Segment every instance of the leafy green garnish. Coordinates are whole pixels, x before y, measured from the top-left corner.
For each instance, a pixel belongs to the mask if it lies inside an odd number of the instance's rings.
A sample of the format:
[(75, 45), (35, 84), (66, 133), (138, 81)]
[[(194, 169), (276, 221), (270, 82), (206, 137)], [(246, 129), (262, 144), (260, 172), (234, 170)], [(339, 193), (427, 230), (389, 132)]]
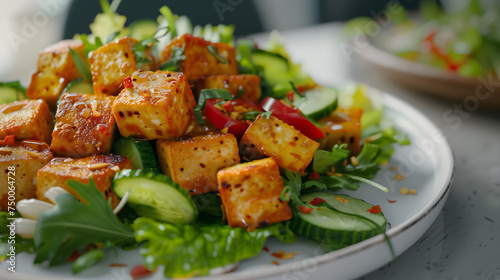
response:
[(202, 111), (205, 106), (207, 98), (208, 99), (213, 99), (217, 98), (224, 99), (228, 100), (233, 98), (232, 97), (230, 91), (226, 89), (202, 89), (200, 92), (200, 97), (199, 95), (198, 103), (194, 110), (194, 114), (195, 114), (197, 121), (202, 126), (204, 122), (201, 113), (201, 109)]
[(171, 71), (180, 72), (181, 70), (181, 66), (180, 62), (186, 59), (184, 52), (185, 47), (184, 44), (181, 48), (173, 46), (172, 50), (172, 54), (169, 60), (166, 61), (160, 65), (159, 69), (163, 71)]
[(121, 245), (133, 243), (135, 241), (133, 231), (130, 226), (120, 222), (112, 210), (110, 200), (106, 201), (104, 196), (97, 188), (91, 177), (87, 185), (68, 179), (67, 183), (85, 202), (80, 202), (72, 194), (62, 194), (56, 197), (56, 207), (42, 212), (36, 225), (34, 241), (36, 252), (35, 263), (41, 263), (48, 260), (50, 266), (61, 264), (67, 261), (70, 255), (75, 251), (84, 249), (90, 244), (100, 243), (114, 245)]
[(151, 47), (151, 45), (157, 42), (158, 42), (158, 40), (154, 38), (147, 38), (135, 44), (132, 50), (134, 54), (137, 64), (137, 68), (141, 68), (144, 63), (151, 63), (152, 61), (146, 57), (146, 50)]
[(174, 17), (172, 12), (167, 6), (163, 6), (160, 8), (160, 12), (168, 22), (168, 27), (169, 33), (170, 33), (172, 38), (175, 38), (177, 35), (177, 30), (176, 32)]
[(215, 192), (209, 192), (207, 193), (194, 195), (192, 198), (197, 208), (200, 212), (202, 212), (215, 216), (223, 216), (222, 207), (221, 209), (222, 202), (220, 196)]
[(232, 228), (227, 225), (175, 225), (157, 222), (149, 218), (141, 217), (134, 222), (133, 226), (137, 242), (145, 242), (140, 252), (144, 256), (146, 269), (155, 270), (160, 264), (165, 267), (165, 276), (175, 278), (196, 276), (209, 274), (210, 269), (237, 263), (238, 261), (255, 256), (260, 252), (267, 238), (271, 236), (276, 236), (283, 242), (290, 243), (295, 241), (295, 236), (288, 227), (288, 223), (280, 223), (257, 229), (252, 232), (239, 228)]
[(282, 177), (283, 181), (284, 187), (280, 195), (280, 201), (290, 201), (297, 205), (305, 205), (305, 203), (299, 198), (301, 193), (302, 187), (302, 180), (299, 172), (292, 172), (286, 168), (285, 173), (286, 177)]
[(77, 258), (75, 262), (73, 264), (73, 273), (76, 274), (86, 269), (91, 267), (96, 264), (102, 259), (104, 255), (102, 250), (98, 249), (93, 249), (93, 250), (86, 252)]
[(0, 88), (3, 87), (8, 87), (13, 89), (17, 91), (17, 93), (11, 100), (7, 100), (7, 98), (3, 97), (4, 103), (9, 103), (20, 100), (23, 100), (27, 98), (26, 95), (26, 90), (21, 84), (19, 81), (13, 81), (11, 82), (0, 82)]
[(90, 82), (92, 81), (92, 76), (89, 65), (86, 63), (84, 61), (78, 52), (70, 48), (69, 47), (70, 54), (75, 64), (75, 65), (81, 74), (84, 79)]
[(208, 48), (207, 49), (214, 58), (219, 62), (223, 64), (227, 64), (227, 61), (225, 57), (220, 54), (214, 46), (210, 45), (206, 47)]

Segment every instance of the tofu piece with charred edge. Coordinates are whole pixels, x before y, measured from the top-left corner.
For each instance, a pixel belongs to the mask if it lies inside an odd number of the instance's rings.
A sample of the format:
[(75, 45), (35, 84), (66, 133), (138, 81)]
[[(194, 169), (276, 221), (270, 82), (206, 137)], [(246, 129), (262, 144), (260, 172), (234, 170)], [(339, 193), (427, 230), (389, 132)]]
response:
[(179, 137), (185, 133), (192, 120), (193, 113), (196, 103), (189, 84), (184, 74), (180, 72), (158, 71), (153, 72), (149, 71), (139, 71), (134, 73), (131, 77), (133, 87), (124, 88), (116, 99), (113, 105), (113, 112), (121, 135), (125, 137), (134, 136), (144, 138), (148, 140), (159, 139), (168, 139)]
[(273, 116), (269, 118), (263, 117), (259, 115), (246, 131), (241, 140), (239, 145), (240, 149), (240, 155), (249, 160), (259, 159), (266, 156), (274, 158), (278, 165), (283, 168), (291, 170), (293, 172), (298, 171), (302, 173), (312, 160), (319, 144), (301, 133), (293, 127), (285, 123), (279, 119)]
[(209, 192), (213, 192), (218, 190), (217, 179), (217, 173), (220, 169), (240, 163), (237, 141), (233, 134), (219, 134), (213, 135), (199, 136), (180, 141), (158, 140), (156, 144), (161, 168), (163, 173), (169, 176), (183, 188), (190, 191), (191, 195)]
[(0, 105), (0, 139), (4, 139), (8, 135), (15, 135), (17, 140), (22, 140), (26, 139), (39, 140), (47, 143), (51, 143), (51, 133), (54, 125), (52, 116), (49, 107), (45, 101), (41, 99), (29, 100), (18, 101), (6, 104)]
[(279, 167), (273, 158), (268, 158), (240, 164), (220, 170), (217, 174), (220, 195), (224, 206), (228, 222), (231, 227), (247, 228), (250, 231), (263, 226), (284, 221), (291, 219), (292, 215), (291, 211), (287, 203), (280, 200), (280, 195), (283, 189), (283, 182), (279, 171)]
[[(89, 59), (92, 76), (94, 93), (102, 93), (106, 94), (117, 95), (123, 87), (122, 83), (123, 79), (133, 74), (138, 68), (138, 64), (133, 50), (135, 46), (139, 41), (132, 38), (125, 37), (109, 43), (101, 47), (94, 51)], [(153, 63), (144, 64), (141, 68), (145, 70), (151, 70), (155, 68), (154, 59), (150, 52), (150, 49), (146, 49), (144, 52), (145, 57)]]
[(248, 74), (243, 75), (215, 75), (206, 77), (200, 80), (197, 86), (199, 90), (204, 89), (214, 88), (225, 89), (229, 90), (233, 97), (237, 96), (240, 90), (243, 90), (243, 93), (240, 98), (241, 99), (252, 102), (258, 104), (260, 100), (261, 96), (261, 81), (260, 76)]
[(361, 149), (361, 118), (363, 110), (359, 108), (351, 108), (346, 110), (342, 109), (339, 110), (333, 114), (317, 121), (323, 126), (318, 128), (324, 133), (325, 137), (318, 140), (320, 144), (320, 149), (331, 150), (335, 144), (347, 144), (347, 148), (351, 151), (352, 155), (357, 155)]
[[(11, 201), (17, 202), (23, 199), (30, 199), (36, 197), (36, 185), (37, 171), (54, 158), (52, 152), (49, 148), (48, 144), (40, 141), (30, 140), (26, 140), (18, 142), (11, 146), (0, 146), (0, 207), (2, 211), (7, 211), (7, 207)], [(9, 191), (14, 194), (15, 200), (9, 200)], [(12, 203), (10, 206), (14, 206)]]
[(85, 157), (94, 154), (105, 154), (109, 153), (114, 137), (116, 121), (112, 113), (112, 107), (115, 97), (102, 94), (97, 94), (93, 95), (76, 93), (65, 93), (62, 97), (56, 113), (56, 122), (55, 127), (52, 133), (52, 139), (51, 148), (56, 156), (76, 157)]
[(55, 110), (57, 100), (69, 82), (82, 76), (81, 75), (74, 62), (69, 51), (70, 48), (78, 52), (83, 58), (83, 45), (81, 41), (75, 40), (64, 40), (47, 48), (39, 55), (37, 65), (37, 72), (32, 75), (30, 84), (26, 92), (27, 96), (32, 99), (41, 99), (45, 100), (52, 110)]
[[(229, 75), (234, 75), (238, 74), (238, 68), (234, 50), (231, 46), (225, 43), (214, 43), (207, 41), (202, 38), (194, 36), (190, 34), (186, 34), (176, 38), (162, 51), (160, 59), (160, 64), (170, 59), (173, 53), (174, 47), (179, 48), (184, 47), (184, 53), (185, 59), (180, 62), (181, 69), (185, 74), (190, 83), (195, 83), (205, 76), (226, 74)], [(209, 46), (214, 47), (217, 53), (212, 54), (209, 50)], [(221, 58), (217, 59), (217, 55), (221, 55)], [(223, 57), (225, 63), (221, 62)]]
[(67, 180), (74, 180), (88, 185), (89, 178), (92, 178), (100, 192), (104, 194), (106, 200), (111, 199), (111, 205), (114, 209), (119, 203), (119, 199), (112, 189), (112, 180), (116, 172), (125, 169), (132, 169), (132, 165), (127, 157), (119, 155), (93, 155), (88, 157), (79, 159), (65, 158), (55, 158), (38, 171), (37, 176), (36, 195), (39, 200), (50, 202), (44, 195), (49, 189), (55, 186), (61, 187), (75, 196), (80, 200), (80, 198), (66, 183)]

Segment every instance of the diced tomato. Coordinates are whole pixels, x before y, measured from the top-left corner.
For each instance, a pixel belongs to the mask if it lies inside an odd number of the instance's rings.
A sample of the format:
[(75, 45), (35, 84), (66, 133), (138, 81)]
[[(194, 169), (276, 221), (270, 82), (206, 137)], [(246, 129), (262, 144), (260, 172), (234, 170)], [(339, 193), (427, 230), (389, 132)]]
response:
[(368, 209), (367, 211), (372, 214), (377, 214), (381, 213), (381, 207), (379, 205), (375, 205), (377, 206), (374, 206)]
[(130, 76), (127, 77), (123, 79), (123, 84), (124, 88), (128, 88), (133, 87), (135, 86), (133, 84)]
[[(228, 132), (234, 134), (236, 138), (241, 138), (249, 126), (249, 122), (242, 120), (237, 120), (227, 115), (222, 111), (218, 109), (215, 105), (220, 99), (207, 99), (205, 107), (205, 114), (208, 120), (216, 127), (221, 130), (227, 127), (228, 128)], [(265, 111), (258, 106), (246, 101), (239, 99), (234, 99), (229, 101), (233, 111), (236, 106), (245, 108), (249, 111)], [(223, 105), (226, 109), (227, 110), (226, 106)]]
[(284, 104), (280, 101), (276, 99), (270, 97), (266, 97), (260, 104), (263, 109), (267, 111), (273, 111), (273, 115), (275, 116), (284, 122), (292, 126), (300, 132), (313, 140), (324, 137), (323, 132), (306, 118), (302, 115), (298, 109), (294, 107), (290, 107)]
[(327, 202), (323, 199), (319, 198), (314, 198), (311, 202), (312, 205), (317, 206), (321, 203), (323, 202)]
[(301, 212), (305, 214), (309, 214), (312, 210), (313, 212), (313, 209), (305, 206), (299, 205), (298, 207)]
[(5, 136), (4, 140), (0, 140), (0, 145), (4, 145), (2, 146), (9, 145), (13, 145), (15, 142), (15, 136), (13, 135), (9, 135)]
[(315, 180), (319, 178), (320, 178), (320, 176), (316, 171), (312, 171), (309, 175), (308, 178), (311, 180)]
[(138, 279), (146, 276), (154, 272), (154, 271), (149, 270), (143, 265), (137, 265), (131, 269), (130, 274), (133, 279)]

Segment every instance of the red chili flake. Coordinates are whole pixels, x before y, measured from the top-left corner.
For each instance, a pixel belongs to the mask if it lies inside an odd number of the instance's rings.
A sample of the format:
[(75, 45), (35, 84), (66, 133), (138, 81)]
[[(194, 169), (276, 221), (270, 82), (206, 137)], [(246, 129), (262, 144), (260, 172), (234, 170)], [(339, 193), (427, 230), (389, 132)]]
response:
[(0, 145), (14, 145), (15, 141), (15, 135), (9, 135), (5, 136), (4, 140), (0, 140)]
[(327, 202), (323, 199), (319, 198), (314, 198), (311, 203), (312, 205), (317, 206), (321, 203), (323, 202)]
[(386, 223), (388, 224), (389, 228), (392, 228), (392, 226), (390, 222)]
[(316, 171), (312, 171), (309, 175), (309, 180), (315, 180), (319, 178), (320, 178), (320, 176)]
[(272, 256), (276, 258), (283, 259), (293, 259), (294, 257), (294, 256), (299, 254), (298, 252), (294, 252), (286, 253), (282, 250), (278, 251), (280, 252), (275, 252), (271, 253), (271, 257)]
[(297, 85), (297, 90), (301, 93), (305, 92), (304, 91), (304, 87), (300, 85), (298, 87)]
[(265, 246), (261, 249), (267, 252), (269, 252), (269, 249)]
[(73, 262), (77, 260), (81, 255), (78, 251), (75, 250), (70, 256), (68, 260), (69, 262)]
[(255, 50), (256, 49), (258, 49), (258, 44), (256, 42), (254, 45)]
[(395, 200), (391, 200), (387, 199), (388, 203), (394, 203), (397, 201)]
[(379, 205), (375, 205), (377, 206), (374, 206), (368, 209), (367, 212), (371, 213), (372, 214), (377, 214), (381, 213), (381, 207)]
[(130, 274), (131, 275), (133, 279), (137, 279), (142, 278), (154, 272), (154, 269), (153, 271), (149, 270), (143, 265), (138, 265), (131, 269)]
[(133, 84), (130, 76), (127, 77), (123, 79), (123, 84), (124, 88), (130, 88), (135, 86)]
[(232, 103), (231, 105), (231, 101), (228, 101), (226, 102), (222, 105), (226, 110), (229, 115), (232, 111), (233, 112), (234, 109)]
[(279, 266), (277, 265), (281, 265), (276, 261), (271, 261), (271, 263), (274, 263), (272, 264)]
[(289, 91), (286, 96), (287, 96), (288, 100), (291, 102), (295, 101), (294, 100), (294, 91)]
[(313, 209), (305, 206), (299, 205), (298, 207), (301, 212), (305, 214), (309, 214)]

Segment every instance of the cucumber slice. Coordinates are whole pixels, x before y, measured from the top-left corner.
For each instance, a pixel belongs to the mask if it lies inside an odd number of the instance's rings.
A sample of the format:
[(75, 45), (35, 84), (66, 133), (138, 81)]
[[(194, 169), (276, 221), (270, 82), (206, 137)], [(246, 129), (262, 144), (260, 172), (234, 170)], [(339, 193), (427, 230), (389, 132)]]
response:
[(138, 40), (141, 41), (147, 38), (151, 38), (155, 35), (158, 25), (156, 21), (148, 19), (142, 19), (140, 20), (136, 20), (131, 23), (128, 27), (129, 28), (129, 32), (128, 36)]
[[(387, 221), (383, 214), (371, 214), (366, 210), (374, 206), (361, 200), (345, 195), (321, 192), (304, 195), (300, 197), (302, 201), (312, 200), (317, 197), (323, 199), (340, 212), (324, 207), (319, 207), (320, 210), (314, 210), (307, 214), (302, 213), (297, 206), (292, 206), (293, 216), (291, 224), (291, 230), (298, 234), (317, 241), (323, 245), (327, 250), (336, 250), (359, 242), (384, 232)], [(345, 199), (349, 202), (339, 202)]]
[(128, 138), (120, 137), (114, 144), (111, 151), (112, 153), (121, 155), (125, 156), (130, 159), (131, 162), (134, 169), (140, 169), (147, 170), (158, 171), (158, 166), (153, 149), (148, 141), (137, 141), (132, 138)]
[(25, 90), (18, 81), (14, 81), (16, 82), (0, 82), (0, 104), (12, 103), (12, 102), (24, 100), (26, 99)]
[(57, 107), (58, 106), (62, 97), (64, 93), (68, 92), (75, 93), (89, 94), (93, 94), (93, 87), (91, 83), (87, 82), (82, 78), (78, 78), (68, 83), (66, 87), (63, 90), (56, 103)]
[(338, 93), (337, 89), (318, 86), (312, 89), (308, 90), (304, 92), (305, 98), (295, 98), (293, 104), (295, 106), (307, 117), (317, 120), (327, 116), (333, 111), (337, 108)]
[(138, 215), (155, 219), (159, 221), (175, 224), (186, 224), (194, 222), (197, 218), (198, 212), (189, 192), (181, 187), (169, 177), (163, 174), (154, 171), (142, 170), (134, 170), (126, 169), (116, 174), (113, 180), (112, 187), (116, 195), (121, 198), (129, 190), (131, 191), (127, 204), (136, 210)]
[(263, 77), (269, 84), (273, 85), (277, 83), (285, 82), (287, 83), (293, 78), (290, 73), (290, 66), (288, 60), (284, 57), (276, 53), (258, 49), (254, 49), (252, 53), (252, 59), (255, 65), (262, 67), (263, 71)]

